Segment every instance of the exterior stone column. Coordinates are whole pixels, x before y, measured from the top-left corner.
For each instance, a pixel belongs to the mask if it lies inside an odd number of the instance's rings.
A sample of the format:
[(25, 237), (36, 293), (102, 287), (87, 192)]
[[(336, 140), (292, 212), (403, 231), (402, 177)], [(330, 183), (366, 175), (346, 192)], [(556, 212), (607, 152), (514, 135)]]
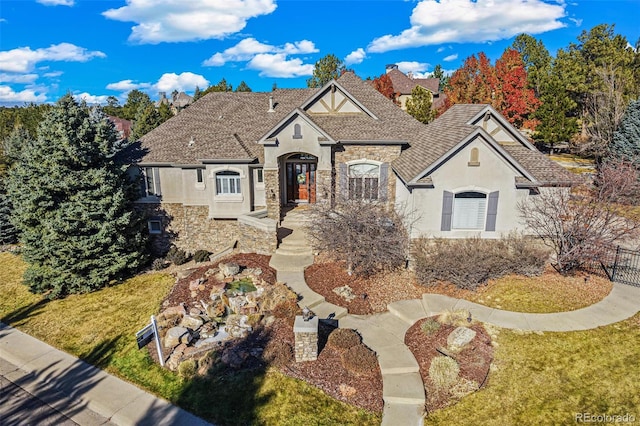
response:
[(296, 316), (294, 325), (295, 345), (294, 349), (296, 362), (313, 361), (317, 359), (318, 351), (318, 329), (319, 319), (317, 315), (307, 321), (304, 320), (303, 316)]
[(331, 196), (333, 191), (332, 184), (332, 170), (316, 170), (316, 202), (327, 202), (331, 201)]
[(267, 217), (276, 220), (279, 224), (280, 218), (280, 207), (281, 199), (280, 194), (279, 171), (278, 169), (264, 169), (265, 196), (267, 211)]

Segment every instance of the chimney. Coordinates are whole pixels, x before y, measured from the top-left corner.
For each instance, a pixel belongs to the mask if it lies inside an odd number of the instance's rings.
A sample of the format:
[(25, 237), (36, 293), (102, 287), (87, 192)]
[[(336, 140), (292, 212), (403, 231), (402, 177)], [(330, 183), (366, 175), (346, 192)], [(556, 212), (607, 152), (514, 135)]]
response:
[(268, 112), (274, 112), (274, 103), (273, 96), (269, 96), (269, 108)]
[(386, 67), (386, 73), (388, 73), (393, 70), (396, 69), (398, 69), (398, 66), (395, 64), (387, 64)]

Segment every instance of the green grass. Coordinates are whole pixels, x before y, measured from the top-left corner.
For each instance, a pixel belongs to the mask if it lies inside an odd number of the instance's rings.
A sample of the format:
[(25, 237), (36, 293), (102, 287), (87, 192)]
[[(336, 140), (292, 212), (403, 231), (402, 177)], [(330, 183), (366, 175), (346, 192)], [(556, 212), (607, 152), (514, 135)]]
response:
[(61, 300), (49, 300), (29, 293), (21, 278), (26, 266), (18, 256), (0, 252), (0, 320), (58, 348), (81, 358), (179, 405), (208, 420), (220, 424), (333, 424), (358, 425), (379, 424), (380, 416), (363, 411), (332, 399), (316, 388), (273, 371), (236, 372), (217, 366), (207, 378), (186, 380), (154, 363), (146, 350), (138, 350), (134, 333), (148, 323), (151, 315), (156, 314), (160, 303), (173, 285), (175, 279), (168, 274), (156, 273), (142, 274), (119, 285), (86, 295), (73, 295)]
[(511, 425), (574, 424), (575, 413), (620, 415), (629, 414), (635, 416), (636, 422), (640, 421), (640, 365), (637, 361), (640, 357), (640, 313), (633, 318), (609, 326), (587, 331), (563, 333), (525, 334), (504, 330), (500, 331), (497, 340), (498, 344), (495, 355), (495, 370), (491, 372), (486, 388), (465, 398), (454, 406), (430, 414), (425, 421), (425, 425)]

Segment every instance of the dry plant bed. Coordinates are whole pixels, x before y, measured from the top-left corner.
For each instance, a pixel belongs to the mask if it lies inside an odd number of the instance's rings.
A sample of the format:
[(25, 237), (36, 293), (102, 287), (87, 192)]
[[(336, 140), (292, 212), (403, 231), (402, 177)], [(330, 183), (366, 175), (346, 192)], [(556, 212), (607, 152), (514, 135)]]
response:
[[(349, 276), (346, 271), (345, 262), (324, 262), (311, 265), (305, 271), (305, 279), (308, 285), (312, 290), (321, 295), (330, 303), (347, 308), (350, 314), (365, 315), (387, 311), (387, 304), (397, 301), (408, 299), (420, 299), (423, 293), (427, 292), (426, 288), (416, 285), (413, 273), (407, 270), (401, 270), (392, 272), (380, 273), (368, 278), (359, 277), (355, 275)], [(345, 285), (349, 286), (357, 297), (349, 302), (334, 292), (334, 289)]]
[[(297, 363), (293, 356), (294, 339), (293, 319), (302, 312), (294, 301), (290, 300), (278, 306), (273, 312), (274, 320), (267, 325), (259, 325), (246, 339), (234, 339), (221, 344), (213, 356), (205, 357), (199, 367), (199, 374), (206, 374), (212, 362), (227, 362), (230, 369), (262, 369), (266, 367), (272, 367), (291, 377), (303, 380), (317, 387), (333, 398), (372, 412), (380, 413), (383, 407), (382, 392), (382, 377), (378, 366), (364, 374), (358, 374), (347, 370), (341, 363), (341, 350), (324, 344), (334, 327), (321, 323), (319, 333), (320, 350), (317, 360)], [(208, 262), (199, 266), (185, 278), (179, 279), (163, 303), (163, 306), (174, 306), (183, 303), (188, 311), (197, 300), (192, 299), (189, 283), (200, 278), (205, 278), (203, 294), (207, 294), (214, 288), (221, 288), (226, 284), (215, 279), (214, 275), (205, 276), (206, 271), (221, 262), (227, 263), (234, 262), (242, 267), (261, 268), (263, 272), (261, 278), (271, 284), (276, 283), (276, 273), (269, 265), (270, 257), (251, 253), (233, 255), (212, 263)], [(150, 344), (149, 354), (157, 362), (157, 356)], [(194, 264), (186, 264), (177, 270), (194, 268)]]
[[(486, 385), (494, 350), (491, 342), (491, 338), (481, 323), (473, 323), (468, 327), (476, 332), (475, 338), (460, 353), (450, 353), (460, 366), (457, 384), (445, 390), (439, 390), (430, 378), (429, 371), (433, 358), (445, 356), (435, 349), (440, 348), (447, 349), (447, 338), (457, 326), (446, 324), (442, 324), (439, 329), (431, 334), (425, 333), (422, 329), (422, 324), (426, 321), (433, 321), (433, 316), (419, 321), (408, 330), (405, 336), (405, 343), (412, 352), (419, 365), (419, 371), (425, 387), (426, 397), (426, 407), (427, 413), (453, 404), (465, 395), (485, 386)], [(477, 384), (477, 388), (469, 385), (470, 381)]]

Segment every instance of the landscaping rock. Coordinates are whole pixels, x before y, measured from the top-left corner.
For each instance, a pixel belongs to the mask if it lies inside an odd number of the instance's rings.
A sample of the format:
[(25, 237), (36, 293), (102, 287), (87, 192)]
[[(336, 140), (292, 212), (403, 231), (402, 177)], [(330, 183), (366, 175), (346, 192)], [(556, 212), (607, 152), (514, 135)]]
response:
[(194, 339), (191, 333), (186, 327), (172, 327), (166, 332), (164, 339), (164, 348), (172, 348), (176, 347), (182, 343), (188, 344)]
[(182, 304), (180, 305), (166, 308), (160, 315), (164, 315), (166, 317), (178, 315), (182, 316), (186, 314), (186, 310), (184, 305)]
[(197, 291), (201, 285), (205, 282), (205, 280), (201, 278), (194, 280), (189, 283), (189, 290), (192, 291)]
[(252, 326), (248, 324), (248, 316), (244, 315), (228, 315), (225, 328), (230, 337), (237, 338), (245, 338), (252, 329)]
[(332, 291), (344, 299), (348, 302), (350, 302), (357, 297), (353, 292), (353, 290), (347, 285), (344, 286), (336, 288)]
[(212, 269), (208, 269), (205, 273), (205, 277), (209, 277), (209, 276), (217, 274), (219, 272), (219, 268), (210, 268)]
[(186, 278), (199, 268), (187, 268), (189, 269), (185, 269), (177, 271), (176, 274), (177, 279), (182, 279)]
[(458, 327), (447, 337), (447, 343), (450, 349), (462, 349), (467, 345), (474, 339), (476, 335), (475, 331), (469, 328), (465, 327)]
[(223, 273), (224, 277), (231, 277), (238, 274), (240, 271), (240, 267), (238, 264), (234, 263), (220, 263), (218, 266), (221, 272)]
[(200, 328), (204, 323), (204, 322), (201, 318), (194, 316), (189, 315), (185, 315), (182, 319), (180, 323), (180, 327), (184, 327), (192, 330), (196, 330)]
[(187, 344), (179, 344), (174, 350), (169, 357), (165, 365), (172, 371), (176, 371), (178, 367), (182, 360), (184, 353), (187, 348)]

